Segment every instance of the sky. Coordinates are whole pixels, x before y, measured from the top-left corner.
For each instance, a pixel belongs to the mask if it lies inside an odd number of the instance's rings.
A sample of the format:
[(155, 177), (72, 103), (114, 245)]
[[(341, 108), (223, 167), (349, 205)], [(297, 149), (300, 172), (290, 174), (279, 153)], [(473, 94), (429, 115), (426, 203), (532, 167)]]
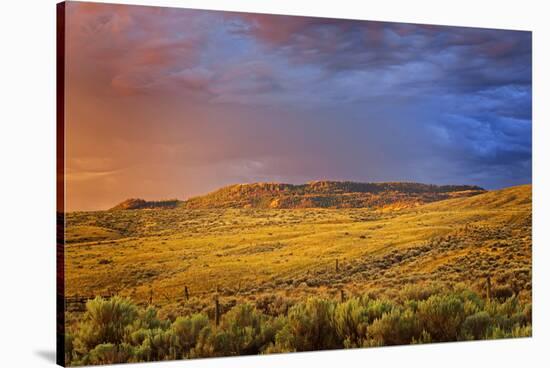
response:
[(346, 180), (367, 182), (408, 181), (438, 184), (475, 184), (490, 190), (532, 182), (532, 53), (531, 32), (349, 20), (92, 3), (67, 2), (66, 21), (66, 161), (66, 205), (68, 211), (107, 209), (128, 198), (155, 200), (174, 198), (185, 199), (234, 183), (270, 182), (303, 183), (314, 180)]

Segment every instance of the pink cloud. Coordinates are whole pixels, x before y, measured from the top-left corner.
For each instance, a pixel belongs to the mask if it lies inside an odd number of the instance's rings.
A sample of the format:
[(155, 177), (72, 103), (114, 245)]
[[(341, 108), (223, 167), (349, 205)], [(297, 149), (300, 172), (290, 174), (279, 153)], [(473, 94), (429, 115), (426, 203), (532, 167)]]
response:
[[(192, 15), (185, 13), (172, 14), (153, 7), (135, 7), (106, 4), (70, 3), (68, 19), (68, 52), (71, 56), (68, 60), (69, 72), (89, 83), (81, 83), (81, 87), (102, 87), (107, 92), (123, 95), (147, 94), (157, 87), (166, 85), (169, 78), (197, 65), (201, 46), (205, 42), (204, 27), (197, 20), (186, 22)], [(189, 83), (182, 83), (177, 78), (173, 81), (181, 87), (198, 88), (198, 79), (183, 73)], [(171, 25), (179, 21), (176, 35)]]

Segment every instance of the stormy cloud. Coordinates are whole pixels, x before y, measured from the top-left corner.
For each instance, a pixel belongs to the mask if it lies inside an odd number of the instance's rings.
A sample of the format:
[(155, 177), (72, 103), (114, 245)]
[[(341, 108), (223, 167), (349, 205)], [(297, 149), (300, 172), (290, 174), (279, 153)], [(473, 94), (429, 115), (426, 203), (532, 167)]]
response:
[(275, 181), (295, 183), (323, 179), (369, 181), (417, 181), (439, 184), (475, 184), (491, 189), (531, 182), (532, 115), (531, 110), (531, 32), (518, 31), (222, 12), (104, 4), (68, 3), (67, 28), (67, 201), (70, 210), (107, 208), (126, 198), (185, 198), (238, 182)]

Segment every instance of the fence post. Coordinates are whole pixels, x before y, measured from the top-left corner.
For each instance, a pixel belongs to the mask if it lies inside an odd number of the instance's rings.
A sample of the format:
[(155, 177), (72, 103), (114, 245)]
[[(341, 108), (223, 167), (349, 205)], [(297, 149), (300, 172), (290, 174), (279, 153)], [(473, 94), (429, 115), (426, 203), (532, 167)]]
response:
[(215, 301), (215, 325), (218, 326), (219, 324), (220, 319), (220, 315), (219, 300), (217, 295), (216, 294)]
[(345, 294), (343, 289), (340, 289), (340, 300), (342, 304), (345, 300)]
[(492, 295), (491, 284), (491, 279), (490, 275), (487, 275), (486, 278), (486, 296), (487, 300), (490, 300)]
[(339, 261), (337, 258), (335, 261), (335, 270), (338, 274), (339, 270)]
[(186, 300), (189, 300), (189, 293), (187, 285), (185, 285), (184, 288), (184, 295)]
[(152, 305), (153, 301), (153, 290), (151, 287), (150, 291), (149, 300), (149, 304)]
[(512, 289), (515, 297), (516, 296), (519, 294), (520, 289), (517, 283), (516, 279), (512, 279), (511, 284), (512, 282)]

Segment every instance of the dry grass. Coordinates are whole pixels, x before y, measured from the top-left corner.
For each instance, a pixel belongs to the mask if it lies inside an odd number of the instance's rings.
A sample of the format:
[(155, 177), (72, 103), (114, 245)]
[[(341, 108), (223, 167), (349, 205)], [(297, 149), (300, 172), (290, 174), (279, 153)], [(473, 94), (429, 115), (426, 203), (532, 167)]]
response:
[[(531, 300), (531, 185), (482, 194), (472, 197), (445, 200), (409, 209), (378, 211), (366, 209), (150, 209), (106, 212), (70, 213), (67, 219), (66, 274), (66, 292), (68, 296), (118, 293), (142, 304), (147, 303), (153, 290), (153, 303), (163, 314), (182, 313), (190, 309), (195, 311), (209, 307), (217, 287), (224, 303), (255, 301), (277, 294), (290, 298), (301, 299), (308, 294), (334, 296), (342, 287), (350, 294), (381, 290), (398, 293), (405, 284), (433, 281), (453, 283), (461, 282), (478, 289), (484, 288), (485, 275), (492, 274), (494, 287), (505, 286), (514, 288), (522, 298)], [(188, 286), (192, 301), (185, 301), (183, 287)], [(338, 258), (339, 270), (334, 269)]]

